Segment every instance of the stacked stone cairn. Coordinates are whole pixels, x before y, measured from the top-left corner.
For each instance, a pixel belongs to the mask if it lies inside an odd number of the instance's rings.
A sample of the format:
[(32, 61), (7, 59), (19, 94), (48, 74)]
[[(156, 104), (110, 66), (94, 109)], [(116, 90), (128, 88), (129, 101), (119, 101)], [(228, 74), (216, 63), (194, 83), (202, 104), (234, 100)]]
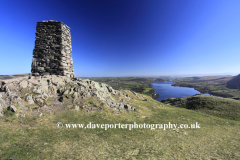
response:
[(50, 20), (49, 21), (45, 21), (37, 22), (36, 33), (35, 47), (33, 51), (33, 57), (31, 69), (32, 76), (54, 75), (58, 75), (71, 77), (75, 77), (74, 71), (73, 69), (72, 50), (71, 41), (70, 28), (66, 25), (61, 22)]

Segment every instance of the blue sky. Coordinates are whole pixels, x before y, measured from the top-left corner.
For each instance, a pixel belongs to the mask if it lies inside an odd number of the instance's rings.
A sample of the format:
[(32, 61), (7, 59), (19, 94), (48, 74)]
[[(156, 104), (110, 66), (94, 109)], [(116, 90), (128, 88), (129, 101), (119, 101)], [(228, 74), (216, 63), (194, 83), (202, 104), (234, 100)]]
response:
[(154, 76), (169, 75), (222, 74), (232, 73), (232, 75), (239, 74), (240, 62), (240, 0), (145, 0), (46, 0), (0, 0), (0, 75), (22, 74), (31, 72), (32, 53), (34, 48), (36, 27), (37, 22), (45, 20), (53, 20), (60, 21), (67, 25), (71, 28), (73, 65), (75, 73), (77, 77), (96, 77), (119, 76)]

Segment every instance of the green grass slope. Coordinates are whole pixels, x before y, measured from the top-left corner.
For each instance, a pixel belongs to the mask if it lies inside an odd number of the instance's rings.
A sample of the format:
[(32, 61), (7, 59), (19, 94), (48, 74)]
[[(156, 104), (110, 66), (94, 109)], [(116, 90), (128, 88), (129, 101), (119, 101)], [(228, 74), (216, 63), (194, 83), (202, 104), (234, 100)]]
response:
[[(134, 95), (129, 93), (132, 99), (130, 105), (138, 106), (136, 111), (131, 111), (117, 115), (107, 111), (97, 112), (86, 112), (67, 109), (62, 112), (45, 113), (40, 117), (33, 117), (19, 118), (10, 114), (4, 117), (0, 117), (0, 151), (1, 159), (7, 159), (12, 158), (20, 160), (28, 160), (32, 159), (36, 160), (65, 159), (71, 160), (80, 159), (171, 159), (240, 159), (240, 122), (209, 115), (182, 108), (175, 107), (165, 104), (162, 109), (162, 103), (151, 99), (147, 101), (140, 99), (134, 98)], [(69, 129), (65, 128), (57, 128), (58, 121), (64, 124), (89, 124), (89, 122), (96, 124), (132, 124), (135, 122), (138, 124), (170, 124), (195, 124), (197, 121), (201, 128), (195, 129), (186, 128), (168, 129), (164, 130), (160, 128), (152, 130), (148, 128), (143, 129), (111, 129), (105, 130), (100, 128), (92, 129), (73, 128)]]
[(228, 119), (240, 121), (240, 101), (229, 98), (223, 98), (211, 96), (203, 95), (197, 95), (193, 96), (178, 98), (170, 98), (162, 101), (163, 103), (170, 104), (174, 106), (193, 110), (203, 113), (223, 118)]

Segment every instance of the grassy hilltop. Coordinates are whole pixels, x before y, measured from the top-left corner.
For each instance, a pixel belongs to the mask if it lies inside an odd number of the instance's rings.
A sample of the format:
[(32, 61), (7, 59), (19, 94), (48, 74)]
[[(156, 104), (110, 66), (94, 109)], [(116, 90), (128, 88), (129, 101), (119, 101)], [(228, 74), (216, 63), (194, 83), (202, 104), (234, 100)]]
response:
[[(62, 112), (57, 112), (47, 113), (40, 117), (39, 116), (22, 118), (18, 118), (12, 115), (8, 115), (1, 118), (0, 132), (0, 149), (1, 159), (8, 159), (12, 157), (19, 159), (112, 159), (116, 158), (123, 159), (240, 159), (240, 122), (217, 117), (181, 108), (165, 105), (162, 109), (162, 103), (154, 100), (148, 97), (148, 101), (136, 98), (133, 94), (129, 93), (132, 99), (131, 104), (139, 106), (136, 112), (131, 111), (117, 115), (107, 111), (97, 112), (86, 112), (67, 109)], [(84, 129), (76, 128), (67, 129), (65, 128), (59, 129), (55, 126), (58, 122), (83, 124), (87, 125), (90, 122), (97, 124), (112, 124), (116, 123), (131, 124), (135, 122), (138, 124), (166, 124), (170, 123), (183, 124), (193, 124), (197, 122), (201, 125), (199, 129), (157, 129), (153, 130), (147, 129), (110, 129), (106, 130), (102, 129)]]
[[(138, 93), (137, 97), (133, 92), (125, 91), (130, 97), (128, 104), (135, 107), (136, 111), (129, 110), (115, 114), (113, 110), (101, 106), (94, 98), (86, 99), (84, 103), (88, 105), (93, 106), (102, 111), (94, 112), (89, 112), (83, 109), (75, 110), (71, 107), (65, 107), (62, 111), (56, 110), (44, 113), (40, 116), (28, 116), (24, 118), (15, 116), (13, 112), (5, 110), (4, 117), (0, 117), (0, 151), (1, 159), (8, 159), (12, 158), (21, 160), (32, 159), (40, 160), (45, 159), (108, 159), (208, 159), (240, 159), (240, 122), (237, 116), (239, 116), (239, 101), (224, 99), (219, 100), (209, 96), (196, 96), (197, 99), (192, 98), (192, 101), (181, 100), (186, 106), (181, 108), (172, 106), (181, 104), (175, 101), (172, 105), (156, 101), (150, 96)], [(74, 128), (57, 128), (58, 121), (64, 124), (82, 124), (86, 125), (90, 122), (96, 124), (131, 124), (135, 123), (140, 124), (177, 124), (199, 124), (200, 128), (166, 128), (168, 129), (159, 128), (151, 130), (150, 128), (140, 129), (109, 129), (107, 130), (99, 128), (92, 129)], [(118, 99), (117, 95), (112, 95), (113, 99)], [(191, 110), (191, 106), (200, 111)], [(203, 106), (204, 101), (206, 105), (203, 109), (199, 106)], [(230, 112), (228, 114), (221, 114)]]

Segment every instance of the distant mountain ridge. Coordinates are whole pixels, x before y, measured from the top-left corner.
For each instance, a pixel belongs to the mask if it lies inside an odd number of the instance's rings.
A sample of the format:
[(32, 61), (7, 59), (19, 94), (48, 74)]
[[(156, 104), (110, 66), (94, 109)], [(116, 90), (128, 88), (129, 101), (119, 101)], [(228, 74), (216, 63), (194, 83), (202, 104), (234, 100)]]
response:
[(0, 80), (12, 79), (15, 78), (28, 76), (30, 73), (25, 73), (27, 74), (21, 74), (7, 75), (0, 75)]

